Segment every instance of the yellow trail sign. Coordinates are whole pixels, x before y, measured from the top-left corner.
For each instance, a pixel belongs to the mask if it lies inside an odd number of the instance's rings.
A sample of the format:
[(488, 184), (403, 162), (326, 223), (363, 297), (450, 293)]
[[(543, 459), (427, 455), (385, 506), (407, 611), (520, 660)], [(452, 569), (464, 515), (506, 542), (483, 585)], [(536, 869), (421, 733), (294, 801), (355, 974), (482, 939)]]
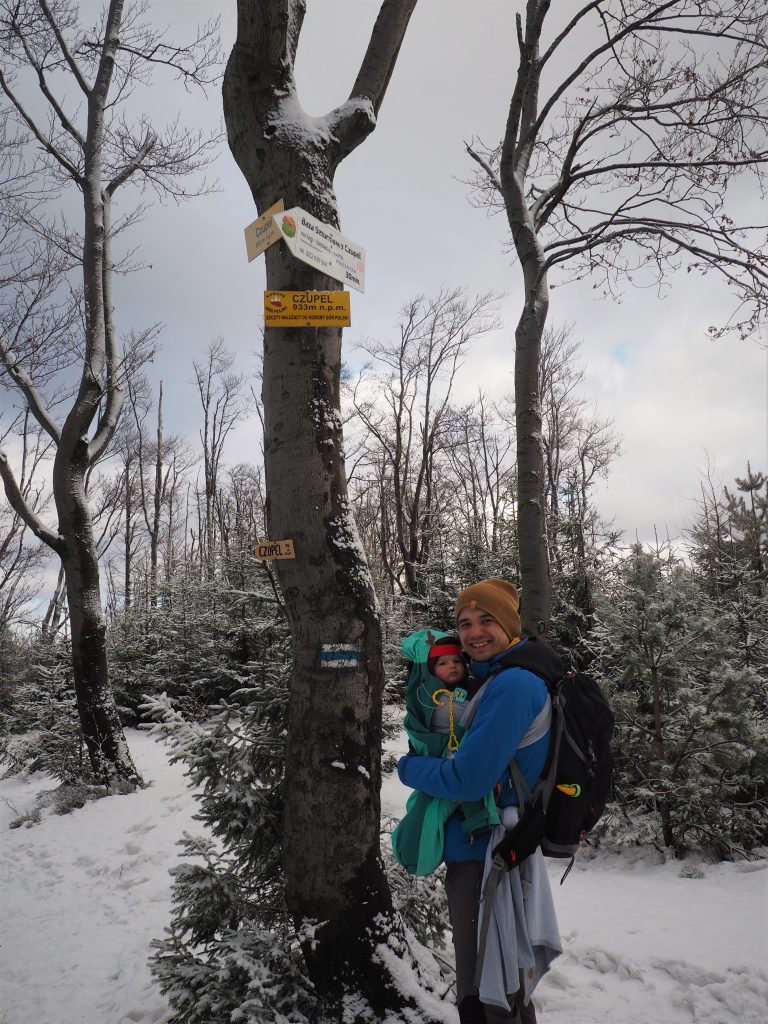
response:
[(266, 327), (340, 326), (351, 326), (350, 296), (348, 291), (314, 292), (285, 291), (264, 291), (264, 319)]
[(261, 216), (244, 229), (248, 261), (250, 262), (281, 238), (281, 232), (275, 223), (273, 217), (284, 209), (284, 201), (280, 199)]
[(257, 558), (264, 560), (291, 559), (295, 559), (295, 551), (292, 539), (276, 541), (267, 541), (259, 543), (256, 547), (254, 552)]

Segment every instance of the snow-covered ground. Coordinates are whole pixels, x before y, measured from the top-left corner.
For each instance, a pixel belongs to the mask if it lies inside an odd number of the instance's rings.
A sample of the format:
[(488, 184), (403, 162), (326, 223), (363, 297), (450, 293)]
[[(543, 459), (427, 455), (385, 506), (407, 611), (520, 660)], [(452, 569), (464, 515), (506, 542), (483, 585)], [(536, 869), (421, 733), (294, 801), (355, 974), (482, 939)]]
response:
[[(140, 793), (99, 801), (65, 816), (49, 816), (33, 827), (8, 830), (7, 823), (30, 808), (45, 779), (0, 781), (0, 1023), (9, 1024), (159, 1024), (169, 1019), (168, 1009), (150, 976), (146, 963), (149, 940), (161, 935), (169, 916), (170, 868), (177, 860), (176, 842), (184, 831), (199, 831), (181, 766), (168, 766), (163, 747), (143, 733), (131, 732), (128, 739), (141, 771), (152, 784)], [(768, 861), (701, 866), (704, 878), (681, 877), (681, 863), (662, 863), (647, 853), (639, 857), (602, 854), (593, 861), (579, 861), (562, 888), (558, 885), (563, 865), (551, 862), (550, 869), (566, 951), (537, 991), (540, 1024), (765, 1024), (768, 1019)], [(385, 812), (397, 817), (407, 794), (394, 778), (385, 782), (382, 798)], [(455, 1010), (446, 1006), (445, 1024), (456, 1024)]]

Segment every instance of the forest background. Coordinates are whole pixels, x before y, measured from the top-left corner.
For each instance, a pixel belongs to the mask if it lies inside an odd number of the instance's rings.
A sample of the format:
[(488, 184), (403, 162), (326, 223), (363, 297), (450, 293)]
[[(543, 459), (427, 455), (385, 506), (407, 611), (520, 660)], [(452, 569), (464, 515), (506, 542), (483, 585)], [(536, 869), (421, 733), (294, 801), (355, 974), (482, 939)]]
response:
[[(713, 857), (746, 856), (768, 843), (765, 682), (768, 651), (765, 354), (758, 338), (712, 341), (707, 328), (723, 319), (724, 297), (684, 267), (661, 288), (593, 296), (589, 283), (557, 284), (541, 368), (548, 548), (555, 598), (552, 641), (602, 680), (619, 717), (616, 800), (595, 841), (653, 844), (677, 857), (695, 848)], [(259, 422), (259, 314), (262, 269), (246, 265), (241, 230), (254, 214), (249, 196), (224, 159), (215, 168), (223, 186), (185, 207), (162, 206), (146, 213), (139, 256), (152, 266), (118, 282), (114, 293), (121, 334), (146, 331), (156, 355), (132, 381), (115, 438), (87, 479), (104, 588), (110, 677), (123, 724), (136, 725), (151, 710), (207, 789), (202, 813), (224, 846), (188, 849), (207, 864), (207, 875), (180, 875), (177, 928), (158, 958), (158, 973), (183, 1003), (179, 976), (200, 954), (226, 961), (243, 927), (253, 941), (253, 916), (242, 909), (252, 898), (230, 874), (215, 915), (235, 922), (227, 935), (189, 915), (203, 884), (230, 871), (226, 856), (248, 835), (260, 896), (274, 885), (279, 829), (280, 744), (291, 643), (273, 568), (253, 557), (254, 544), (267, 536)], [(466, 104), (458, 66), (470, 70), (513, 33), (504, 5), (481, 5), (499, 31), (469, 35), (427, 3), (406, 42), (378, 132), (336, 179), (345, 201), (343, 230), (369, 250), (367, 294), (353, 299), (354, 346), (347, 355), (343, 404), (350, 499), (381, 607), (389, 699), (397, 701), (404, 676), (399, 640), (419, 625), (448, 628), (453, 594), (466, 583), (491, 574), (518, 580), (510, 322), (519, 297), (510, 291), (501, 225), (468, 204), (470, 171), (461, 140), (498, 135), (508, 91)], [(0, 699), (6, 727), (5, 759), (12, 772), (47, 771), (64, 784), (52, 806), (70, 810), (99, 787), (91, 779), (82, 785), (84, 756), (74, 704), (64, 582), (5, 501), (0, 504)], [(374, 6), (338, 4), (333, 19), (308, 16), (305, 36), (314, 51), (304, 67), (319, 111), (330, 105), (320, 90), (349, 87), (342, 57), (369, 33)], [(40, 516), (51, 513), (44, 473), (52, 455), (5, 389), (0, 430)], [(443, 97), (428, 128), (405, 113), (425, 80)], [(439, 927), (441, 908), (430, 905), (410, 922), (426, 938)], [(226, 740), (243, 723), (270, 742), (240, 749)], [(245, 806), (243, 784), (256, 776), (267, 792), (258, 808)], [(209, 104), (191, 109), (216, 132), (218, 98), (212, 89)], [(733, 196), (738, 208), (759, 214), (761, 198), (748, 190)], [(237, 978), (225, 998), (238, 1003)], [(428, 44), (440, 30), (439, 52)]]

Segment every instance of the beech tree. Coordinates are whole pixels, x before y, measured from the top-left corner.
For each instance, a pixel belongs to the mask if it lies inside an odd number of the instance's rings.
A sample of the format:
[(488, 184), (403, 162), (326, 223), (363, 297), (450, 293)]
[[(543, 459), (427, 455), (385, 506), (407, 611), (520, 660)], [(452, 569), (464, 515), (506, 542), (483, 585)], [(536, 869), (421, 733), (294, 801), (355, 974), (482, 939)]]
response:
[(195, 461), (190, 445), (178, 434), (167, 434), (164, 421), (163, 382), (159, 383), (154, 425), (148, 426), (154, 400), (147, 379), (134, 378), (127, 382), (127, 392), (135, 433), (137, 499), (149, 549), (149, 571), (147, 585), (147, 602), (149, 607), (156, 608), (159, 603), (160, 581), (159, 576), (161, 549), (165, 546), (166, 562), (172, 562), (174, 524), (174, 510), (179, 501), (180, 479)]
[(114, 238), (139, 218), (146, 206), (127, 203), (115, 217), (116, 199), (130, 182), (179, 198), (192, 193), (180, 180), (203, 166), (209, 138), (181, 130), (177, 123), (157, 132), (145, 115), (129, 122), (124, 103), (137, 87), (148, 82), (153, 65), (168, 65), (191, 86), (209, 82), (215, 56), (215, 27), (207, 25), (190, 47), (174, 47), (144, 21), (147, 4), (126, 9), (123, 0), (109, 0), (96, 26), (81, 26), (78, 5), (70, 0), (0, 0), (0, 123), (3, 158), (11, 162), (13, 173), (4, 175), (3, 190), (11, 195), (0, 211), (4, 243), (0, 276), (0, 373), (4, 384), (15, 387), (55, 447), (51, 482), (58, 522), (51, 527), (25, 498), (7, 452), (0, 449), (0, 471), (9, 503), (33, 533), (62, 559), (70, 619), (74, 678), (80, 724), (93, 773), (106, 784), (130, 788), (138, 781), (110, 690), (96, 540), (86, 490), (87, 474), (103, 455), (115, 431), (122, 406), (125, 374), (142, 362), (142, 341), (122, 354), (113, 306), (113, 273), (130, 268), (130, 257), (117, 258)]
[(714, 338), (730, 330), (743, 337), (755, 332), (766, 310), (768, 256), (761, 224), (739, 221), (730, 186), (736, 175), (764, 184), (767, 162), (765, 73), (767, 60), (768, 10), (761, 0), (595, 0), (569, 5), (566, 13), (548, 0), (527, 0), (524, 15), (516, 15), (519, 61), (503, 139), (496, 147), (473, 141), (466, 148), (478, 165), (476, 199), (505, 211), (524, 284), (524, 301), (515, 336), (515, 381), (520, 543), (524, 629), (531, 634), (547, 632), (551, 606), (551, 589), (547, 559), (539, 381), (540, 344), (549, 312), (551, 271), (562, 268), (572, 280), (587, 279), (609, 298), (620, 288), (638, 282), (664, 285), (670, 273), (680, 269), (721, 277), (736, 297), (736, 310), (727, 323), (710, 326)]
[[(388, 1009), (400, 1010), (404, 1002), (387, 965), (400, 932), (384, 876), (380, 850), (381, 725), (383, 680), (380, 621), (371, 579), (348, 501), (340, 413), (341, 330), (337, 328), (268, 328), (264, 337), (263, 394), (267, 523), (272, 539), (293, 538), (297, 558), (274, 563), (291, 629), (293, 656), (287, 736), (282, 853), (288, 909), (303, 937), (303, 950), (311, 979), (328, 1006), (338, 1005), (360, 993), (362, 998), (347, 1004), (345, 1019), (356, 1021), (372, 1011), (383, 1018)], [(294, 78), (294, 65), (305, 9), (305, 0), (238, 0), (237, 36), (224, 75), (224, 109), (230, 147), (261, 213), (280, 199), (337, 228), (340, 220), (333, 183), (337, 165), (372, 133), (416, 0), (383, 0), (365, 56), (348, 98), (323, 117), (309, 117), (301, 108)], [(266, 253), (267, 288), (321, 291), (340, 287), (333, 279), (293, 258), (284, 245), (274, 245)], [(319, 665), (322, 644), (339, 644), (352, 649), (355, 666), (332, 671)]]
[(585, 372), (579, 361), (579, 343), (572, 339), (570, 327), (547, 327), (542, 338), (539, 371), (539, 390), (542, 406), (542, 437), (549, 565), (556, 572), (561, 592), (556, 596), (584, 616), (584, 625), (588, 624), (594, 611), (592, 591), (596, 569), (596, 556), (599, 546), (615, 539), (602, 523), (592, 500), (592, 493), (598, 479), (607, 477), (609, 470), (621, 447), (612, 421), (599, 418), (591, 403), (578, 391)]

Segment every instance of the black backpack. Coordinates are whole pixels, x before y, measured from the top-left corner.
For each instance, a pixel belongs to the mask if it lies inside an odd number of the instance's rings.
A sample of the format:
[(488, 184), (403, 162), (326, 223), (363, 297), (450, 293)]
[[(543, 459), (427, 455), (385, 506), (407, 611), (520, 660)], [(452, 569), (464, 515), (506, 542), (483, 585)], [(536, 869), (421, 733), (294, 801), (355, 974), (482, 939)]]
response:
[(520, 809), (520, 819), (493, 851), (493, 856), (501, 858), (506, 868), (517, 866), (540, 846), (545, 856), (573, 859), (580, 843), (599, 821), (611, 792), (612, 774), (611, 740), (614, 726), (614, 716), (607, 699), (597, 682), (585, 673), (571, 670), (553, 681), (552, 662), (550, 657), (545, 671), (536, 670), (543, 654), (554, 654), (545, 642), (529, 639), (517, 656), (512, 650), (502, 662), (502, 668), (513, 667), (525, 668), (539, 675), (547, 684), (552, 704), (552, 727), (550, 747), (542, 773), (530, 791), (513, 759), (510, 765), (510, 773), (517, 790)]
[(499, 671), (509, 667), (525, 668), (540, 676), (547, 685), (552, 704), (552, 727), (550, 747), (542, 773), (530, 792), (514, 759), (510, 764), (510, 773), (518, 794), (520, 818), (492, 851), (492, 864), (484, 884), (475, 981), (479, 986), (496, 890), (503, 872), (518, 866), (540, 846), (544, 855), (571, 859), (561, 881), (562, 885), (570, 870), (580, 842), (594, 827), (601, 816), (610, 793), (612, 776), (611, 738), (614, 725), (614, 715), (602, 690), (592, 678), (578, 671), (562, 672), (562, 662), (545, 641), (529, 638), (526, 643), (511, 651), (502, 659)]

